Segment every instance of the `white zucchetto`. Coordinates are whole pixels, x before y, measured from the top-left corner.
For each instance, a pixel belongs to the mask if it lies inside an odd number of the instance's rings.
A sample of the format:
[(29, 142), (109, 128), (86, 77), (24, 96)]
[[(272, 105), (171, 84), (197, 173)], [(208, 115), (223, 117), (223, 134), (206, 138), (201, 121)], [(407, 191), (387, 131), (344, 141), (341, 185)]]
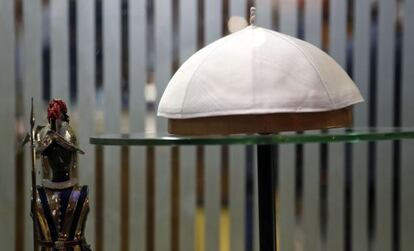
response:
[(322, 50), (302, 40), (270, 30), (251, 25), (240, 31), (217, 40), (194, 54), (180, 67), (170, 81), (160, 101), (158, 115), (166, 118), (179, 119), (231, 115), (309, 112), (319, 112), (340, 109), (364, 101), (357, 87), (341, 66)]

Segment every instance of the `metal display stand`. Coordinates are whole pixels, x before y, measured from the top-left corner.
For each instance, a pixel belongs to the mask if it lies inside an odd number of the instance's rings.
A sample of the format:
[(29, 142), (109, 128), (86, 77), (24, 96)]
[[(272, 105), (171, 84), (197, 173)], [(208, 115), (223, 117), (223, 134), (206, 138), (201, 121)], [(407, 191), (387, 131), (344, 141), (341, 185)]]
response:
[(260, 251), (277, 251), (276, 242), (277, 244), (276, 214), (275, 207), (275, 190), (273, 158), (272, 151), (273, 153), (273, 145), (257, 145), (258, 191), (259, 219), (260, 247)]

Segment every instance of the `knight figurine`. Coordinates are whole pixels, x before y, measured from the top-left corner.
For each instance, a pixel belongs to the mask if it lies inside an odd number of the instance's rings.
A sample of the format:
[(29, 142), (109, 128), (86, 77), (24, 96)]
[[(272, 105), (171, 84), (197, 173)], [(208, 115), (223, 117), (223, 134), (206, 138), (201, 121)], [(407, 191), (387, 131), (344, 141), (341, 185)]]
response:
[(91, 250), (84, 237), (84, 229), (87, 216), (89, 210), (88, 191), (88, 187), (84, 185), (79, 185), (76, 178), (73, 177), (73, 171), (78, 165), (78, 153), (83, 154), (82, 150), (78, 148), (76, 136), (69, 123), (69, 118), (66, 105), (62, 100), (54, 99), (48, 105), (47, 117), (49, 123), (45, 126), (38, 126), (32, 133), (33, 140), (32, 147), (34, 147), (33, 154), (42, 161), (43, 177), (42, 184), (35, 186), (36, 193), (33, 193), (32, 208), (32, 215), (34, 223), (35, 246), (42, 251), (66, 250), (71, 251), (87, 251)]

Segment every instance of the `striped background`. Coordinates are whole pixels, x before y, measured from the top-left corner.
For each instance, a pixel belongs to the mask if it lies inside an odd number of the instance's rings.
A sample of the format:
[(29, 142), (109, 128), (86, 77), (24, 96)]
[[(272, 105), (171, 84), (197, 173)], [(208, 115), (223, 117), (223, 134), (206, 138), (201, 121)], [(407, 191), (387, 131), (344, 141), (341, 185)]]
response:
[[(81, 182), (90, 186), (91, 211), (87, 226), (87, 237), (94, 250), (207, 250), (258, 250), (255, 170), (255, 150), (251, 147), (236, 146), (123, 148), (90, 146), (88, 137), (100, 133), (166, 130), (166, 120), (154, 117), (157, 103), (171, 75), (196, 50), (229, 33), (227, 26), (230, 16), (246, 17), (249, 6), (257, 6), (257, 25), (302, 38), (327, 51), (348, 71), (358, 85), (367, 102), (355, 108), (355, 124), (360, 127), (389, 126), (414, 126), (414, 68), (414, 0), (80, 0), (0, 0), (0, 116), (2, 123), (0, 134), (0, 242), (3, 250), (31, 250), (31, 220), (29, 214), (30, 190), (30, 158), (28, 149), (21, 150), (20, 141), (28, 127), (30, 97), (34, 97), (37, 122), (44, 125), (47, 100), (53, 96), (68, 100), (70, 118), (78, 133), (81, 147), (88, 153), (81, 157), (81, 168), (76, 171)], [(413, 141), (375, 143), (282, 145), (276, 149), (278, 219), (280, 250), (345, 250), (414, 251), (414, 168)]]

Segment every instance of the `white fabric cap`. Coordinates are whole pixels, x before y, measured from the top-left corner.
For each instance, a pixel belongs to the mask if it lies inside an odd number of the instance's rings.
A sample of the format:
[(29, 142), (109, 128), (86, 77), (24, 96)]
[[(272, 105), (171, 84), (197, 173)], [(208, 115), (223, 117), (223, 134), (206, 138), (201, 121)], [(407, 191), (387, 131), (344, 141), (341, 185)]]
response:
[(158, 116), (178, 119), (229, 115), (305, 112), (316, 112), (340, 109), (364, 101), (356, 86), (344, 70), (328, 55), (316, 47), (304, 41), (270, 30), (254, 26), (249, 27), (220, 39), (202, 49), (189, 58), (178, 70), (170, 81), (161, 99), (158, 110)]

